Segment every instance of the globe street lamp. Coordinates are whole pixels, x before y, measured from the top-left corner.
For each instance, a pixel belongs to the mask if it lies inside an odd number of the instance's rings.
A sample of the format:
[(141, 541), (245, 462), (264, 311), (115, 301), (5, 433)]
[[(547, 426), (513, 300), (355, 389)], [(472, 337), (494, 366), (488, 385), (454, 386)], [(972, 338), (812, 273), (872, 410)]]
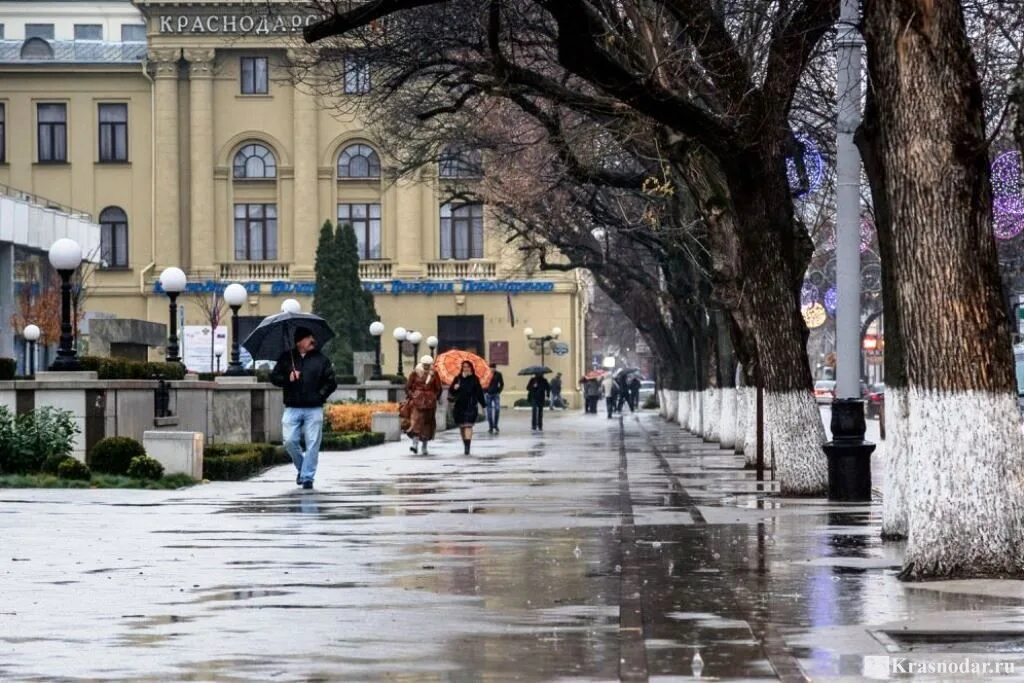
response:
[(239, 359), (239, 318), (238, 313), (240, 308), (246, 301), (248, 293), (245, 287), (238, 283), (232, 283), (226, 287), (223, 296), (225, 301), (232, 311), (231, 334), (231, 352), (229, 364), (225, 374), (229, 376), (239, 376), (244, 375), (245, 371)]
[(400, 376), (404, 375), (403, 369), (402, 352), (402, 343), (406, 340), (408, 333), (406, 329), (402, 327), (396, 327), (393, 332), (393, 336), (397, 342), (398, 350), (397, 374)]
[(384, 324), (379, 321), (373, 321), (369, 327), (369, 333), (374, 337), (375, 362), (371, 379), (376, 380), (382, 379), (381, 358), (381, 336), (385, 330)]
[(419, 359), (419, 345), (423, 339), (423, 335), (417, 331), (413, 331), (408, 333), (407, 340), (413, 345), (414, 349), (413, 355), (414, 359)]
[(167, 346), (166, 361), (170, 363), (180, 363), (177, 329), (177, 298), (180, 293), (185, 290), (187, 283), (187, 277), (181, 269), (176, 267), (169, 267), (162, 271), (159, 280), (162, 288), (169, 298), (169, 327), (170, 333)]
[(219, 343), (214, 346), (214, 352), (216, 359), (216, 363), (215, 372), (218, 373), (220, 372), (220, 366), (221, 358), (225, 352), (225, 348), (223, 344)]
[(428, 347), (430, 351), (432, 357), (436, 357), (436, 350), (439, 344), (439, 339), (435, 336), (429, 336), (426, 341)]
[(28, 361), (26, 364), (29, 377), (35, 375), (36, 343), (41, 335), (40, 328), (34, 324), (29, 324), (24, 327), (23, 332), (23, 337), (28, 344)]
[(558, 327), (554, 327), (549, 334), (545, 335), (535, 336), (533, 328), (527, 327), (524, 331), (525, 336), (529, 341), (538, 343), (541, 356), (541, 366), (545, 366), (545, 354), (547, 344), (561, 335), (562, 330)]
[(283, 301), (281, 305), (281, 311), (289, 313), (297, 313), (301, 312), (301, 306), (300, 302), (293, 298), (290, 298)]
[(71, 318), (71, 276), (82, 262), (82, 248), (76, 241), (63, 237), (52, 244), (49, 251), (49, 261), (61, 277), (61, 327), (60, 344), (57, 357), (49, 369), (56, 371), (78, 371), (82, 369), (73, 346), (73, 330)]

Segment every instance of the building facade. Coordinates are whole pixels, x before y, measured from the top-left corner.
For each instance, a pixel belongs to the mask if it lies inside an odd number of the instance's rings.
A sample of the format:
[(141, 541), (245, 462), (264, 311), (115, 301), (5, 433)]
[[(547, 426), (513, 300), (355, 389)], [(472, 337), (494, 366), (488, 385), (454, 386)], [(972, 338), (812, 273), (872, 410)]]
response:
[[(325, 220), (353, 226), (361, 254), (360, 274), (387, 329), (383, 342), (386, 371), (395, 372), (397, 350), (390, 331), (397, 326), (440, 337), (442, 348), (467, 348), (500, 362), (515, 397), (525, 383), (514, 378), (515, 370), (541, 361), (537, 348), (523, 334), (528, 326), (541, 336), (557, 326), (563, 333), (546, 348), (545, 363), (563, 374), (567, 390), (573, 388), (584, 362), (582, 346), (583, 293), (576, 274), (526, 272), (516, 248), (495, 231), (484, 204), (442, 202), (446, 183), (473, 183), (472, 165), (456, 159), (397, 178), (365, 127), (356, 107), (340, 107), (296, 82), (292, 68), (299, 29), (312, 19), (287, 9), (267, 14), (265, 2), (74, 1), (22, 2), (3, 0), (0, 9), (0, 182), (89, 211), (101, 226), (103, 267), (93, 275), (87, 304), (89, 315), (166, 322), (167, 300), (155, 282), (164, 267), (179, 266), (188, 274), (192, 299), (184, 297), (184, 324), (208, 325), (200, 300), (232, 281), (245, 284), (251, 296), (241, 312), (244, 330), (278, 310), (284, 298), (296, 298), (309, 311), (314, 287), (314, 258), (320, 227)], [(354, 59), (339, 85), (339, 97), (353, 102), (373, 86), (373, 73)]]

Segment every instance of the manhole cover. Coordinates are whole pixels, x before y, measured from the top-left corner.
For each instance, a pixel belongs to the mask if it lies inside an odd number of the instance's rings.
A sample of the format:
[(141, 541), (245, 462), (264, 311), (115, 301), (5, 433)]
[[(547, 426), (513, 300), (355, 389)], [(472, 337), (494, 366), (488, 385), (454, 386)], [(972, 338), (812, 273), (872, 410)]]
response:
[(904, 630), (884, 631), (871, 631), (874, 637), (885, 646), (889, 652), (908, 652), (1013, 654), (1024, 653), (1024, 631), (908, 631)]

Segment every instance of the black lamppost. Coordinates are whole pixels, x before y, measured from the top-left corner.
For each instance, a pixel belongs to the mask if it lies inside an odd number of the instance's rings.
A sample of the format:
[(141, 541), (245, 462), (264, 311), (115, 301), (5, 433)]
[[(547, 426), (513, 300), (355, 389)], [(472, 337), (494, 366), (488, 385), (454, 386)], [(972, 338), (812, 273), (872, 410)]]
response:
[(369, 333), (373, 336), (374, 340), (375, 362), (372, 375), (371, 380), (382, 380), (381, 355), (381, 336), (385, 330), (384, 324), (379, 321), (373, 321), (369, 327)]
[(180, 363), (177, 329), (177, 298), (180, 293), (185, 290), (187, 283), (187, 277), (181, 269), (176, 267), (169, 267), (162, 271), (159, 280), (162, 288), (169, 298), (169, 336), (165, 362), (174, 363)]
[(408, 332), (407, 340), (412, 344), (414, 349), (413, 357), (418, 363), (419, 355), (419, 346), (423, 338), (422, 333), (415, 331)]
[(40, 328), (34, 324), (25, 325), (23, 332), (23, 337), (27, 343), (27, 354), (26, 371), (29, 376), (35, 376), (36, 344), (41, 335)]
[(398, 327), (393, 330), (393, 335), (397, 343), (398, 352), (397, 373), (399, 376), (403, 376), (402, 343), (407, 340), (408, 332), (404, 327)]
[(549, 342), (558, 338), (562, 332), (560, 328), (554, 327), (550, 334), (539, 336), (534, 336), (534, 330), (528, 326), (524, 331), (526, 338), (532, 342), (538, 342), (541, 356), (541, 366), (544, 366), (546, 346)]
[(74, 337), (71, 316), (71, 277), (83, 260), (81, 246), (72, 239), (62, 238), (53, 243), (49, 251), (49, 261), (61, 277), (61, 327), (60, 344), (57, 357), (49, 369), (55, 371), (78, 371), (82, 369), (73, 346)]
[(239, 320), (238, 311), (248, 298), (248, 292), (242, 284), (232, 283), (225, 288), (224, 299), (232, 311), (231, 334), (231, 352), (229, 364), (225, 376), (241, 376), (246, 374), (239, 358)]
[(439, 339), (435, 336), (429, 336), (426, 341), (432, 357), (436, 357), (436, 350), (439, 344)]

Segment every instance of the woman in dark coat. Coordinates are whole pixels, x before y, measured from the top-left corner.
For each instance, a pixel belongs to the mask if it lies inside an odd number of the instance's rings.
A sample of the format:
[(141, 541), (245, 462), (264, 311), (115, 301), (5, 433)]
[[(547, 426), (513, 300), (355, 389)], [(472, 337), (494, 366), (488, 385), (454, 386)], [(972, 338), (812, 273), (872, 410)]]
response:
[(449, 395), (449, 400), (454, 402), (453, 413), (455, 423), (459, 426), (464, 446), (464, 453), (469, 456), (473, 430), (479, 415), (479, 408), (485, 407), (485, 399), (483, 389), (474, 371), (473, 364), (467, 360), (462, 363), (460, 376), (453, 381)]

